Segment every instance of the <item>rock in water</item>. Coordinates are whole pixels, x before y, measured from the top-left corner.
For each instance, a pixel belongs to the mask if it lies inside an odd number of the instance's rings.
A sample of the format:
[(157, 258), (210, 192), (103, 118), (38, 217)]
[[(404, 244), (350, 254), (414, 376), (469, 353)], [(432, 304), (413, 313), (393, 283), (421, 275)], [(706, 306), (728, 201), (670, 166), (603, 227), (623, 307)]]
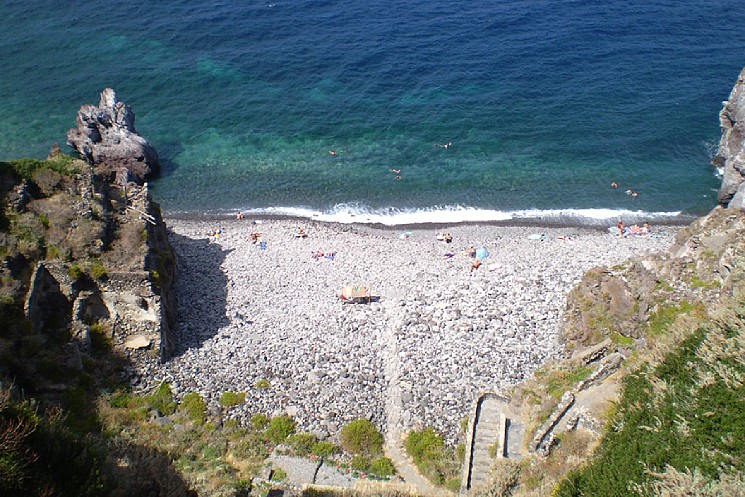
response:
[(111, 180), (132, 181), (142, 184), (147, 177), (157, 174), (159, 170), (159, 162), (157, 152), (151, 144), (136, 132), (134, 125), (135, 117), (129, 106), (118, 100), (113, 89), (107, 87), (101, 94), (99, 105), (84, 105), (79, 109), (77, 119), (77, 128), (70, 129), (67, 134), (67, 143), (92, 165), (96, 174)]
[(720, 112), (720, 123), (722, 134), (717, 154), (713, 159), (714, 165), (723, 171), (723, 180), (718, 195), (718, 202), (723, 205), (745, 210), (745, 150), (745, 69), (743, 69), (727, 101), (723, 102), (723, 108)]

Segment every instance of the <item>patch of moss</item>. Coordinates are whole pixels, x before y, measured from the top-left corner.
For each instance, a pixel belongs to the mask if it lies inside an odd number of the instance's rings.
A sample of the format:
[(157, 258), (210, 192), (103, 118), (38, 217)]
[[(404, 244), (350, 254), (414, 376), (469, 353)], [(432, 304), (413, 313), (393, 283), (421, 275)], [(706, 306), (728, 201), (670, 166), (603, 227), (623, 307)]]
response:
[(631, 347), (634, 343), (634, 339), (629, 337), (624, 336), (617, 332), (615, 332), (610, 335), (611, 340), (615, 345), (625, 347)]
[(653, 337), (660, 336), (667, 332), (669, 328), (673, 325), (678, 317), (682, 315), (695, 315), (702, 317), (706, 315), (706, 311), (702, 303), (692, 303), (684, 300), (677, 305), (661, 305), (652, 313), (647, 324), (647, 328), (649, 335)]

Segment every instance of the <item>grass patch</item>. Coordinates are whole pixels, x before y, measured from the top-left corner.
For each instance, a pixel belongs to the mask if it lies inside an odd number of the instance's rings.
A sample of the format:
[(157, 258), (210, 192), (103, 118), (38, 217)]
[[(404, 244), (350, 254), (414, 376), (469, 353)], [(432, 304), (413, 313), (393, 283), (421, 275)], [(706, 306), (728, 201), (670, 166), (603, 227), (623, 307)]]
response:
[(630, 337), (624, 336), (617, 332), (613, 332), (610, 336), (613, 343), (618, 346), (625, 347), (631, 347), (634, 343), (634, 339)]
[(686, 301), (682, 301), (677, 305), (660, 305), (651, 315), (647, 325), (649, 335), (653, 337), (657, 337), (666, 333), (669, 329), (681, 315), (688, 315), (693, 314), (702, 317), (706, 315), (706, 311), (702, 303), (693, 303)]

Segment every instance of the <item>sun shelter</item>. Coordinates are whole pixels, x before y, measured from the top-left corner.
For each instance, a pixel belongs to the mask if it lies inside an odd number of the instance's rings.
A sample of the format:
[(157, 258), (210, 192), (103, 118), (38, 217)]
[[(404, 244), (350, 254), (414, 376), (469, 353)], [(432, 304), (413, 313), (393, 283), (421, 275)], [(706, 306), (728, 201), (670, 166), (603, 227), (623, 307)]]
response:
[(371, 293), (369, 287), (361, 286), (344, 286), (339, 297), (344, 302), (371, 302)]

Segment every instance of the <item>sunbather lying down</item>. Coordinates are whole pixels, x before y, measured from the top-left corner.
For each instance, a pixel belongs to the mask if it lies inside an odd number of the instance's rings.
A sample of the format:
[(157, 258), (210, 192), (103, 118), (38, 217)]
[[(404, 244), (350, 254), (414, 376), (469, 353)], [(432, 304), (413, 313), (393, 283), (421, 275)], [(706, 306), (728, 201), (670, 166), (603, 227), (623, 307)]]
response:
[(453, 238), (450, 234), (451, 233), (439, 233), (435, 236), (438, 241), (442, 241), (446, 243), (451, 243)]

